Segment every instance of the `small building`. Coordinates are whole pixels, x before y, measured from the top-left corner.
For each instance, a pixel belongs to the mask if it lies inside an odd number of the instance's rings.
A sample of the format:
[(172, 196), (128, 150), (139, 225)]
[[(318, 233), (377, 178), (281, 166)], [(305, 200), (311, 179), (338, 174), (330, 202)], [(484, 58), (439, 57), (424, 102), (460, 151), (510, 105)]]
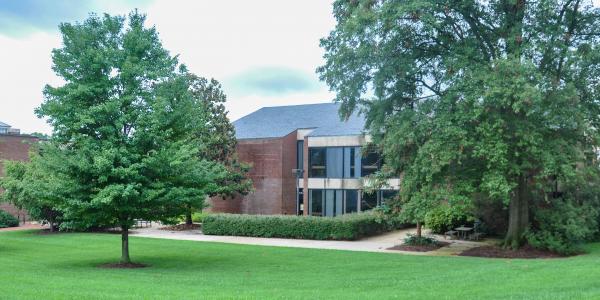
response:
[[(13, 128), (9, 125), (3, 122), (0, 122), (0, 177), (4, 176), (4, 169), (3, 165), (5, 160), (10, 160), (27, 161), (29, 158), (29, 150), (31, 145), (39, 140), (37, 137), (29, 135), (20, 134), (20, 130)], [(23, 221), (28, 220), (27, 212), (19, 209), (8, 203), (0, 202), (0, 209), (8, 212)], [(0, 193), (3, 191), (0, 188)]]
[(232, 199), (211, 198), (211, 211), (233, 213), (256, 214), (290, 214), (320, 216), (333, 216), (372, 209), (397, 193), (399, 186), (399, 179), (389, 180), (387, 187), (374, 193), (365, 193), (362, 188), (368, 183), (365, 177), (377, 171), (381, 165), (379, 153), (367, 152), (364, 147), (369, 142), (369, 136), (364, 134), (365, 119), (360, 115), (354, 114), (344, 122), (339, 117), (339, 104), (331, 103), (315, 104), (272, 107), (262, 108), (234, 122), (238, 144), (237, 151), (240, 160), (252, 164), (249, 176), (253, 180), (254, 191), (245, 196)]
[(20, 134), (20, 130), (18, 129), (13, 128), (9, 125), (5, 123), (0, 121), (0, 134)]

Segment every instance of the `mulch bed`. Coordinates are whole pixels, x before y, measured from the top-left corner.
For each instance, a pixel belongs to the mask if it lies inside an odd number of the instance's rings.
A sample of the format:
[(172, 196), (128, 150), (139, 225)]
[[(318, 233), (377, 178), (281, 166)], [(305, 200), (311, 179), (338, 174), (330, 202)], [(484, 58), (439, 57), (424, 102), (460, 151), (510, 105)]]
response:
[(496, 258), (521, 258), (525, 259), (548, 258), (557, 258), (566, 257), (550, 251), (536, 249), (530, 246), (525, 246), (517, 250), (506, 249), (496, 246), (482, 246), (469, 249), (459, 254), (459, 256), (471, 256), (475, 257)]
[(404, 244), (395, 246), (387, 249), (388, 250), (399, 250), (403, 251), (422, 252), (427, 252), (439, 249), (446, 246), (450, 244), (449, 242), (439, 242), (435, 245), (408, 245)]
[(170, 226), (160, 228), (160, 230), (173, 231), (182, 231), (193, 230), (197, 230), (201, 228), (201, 225), (199, 224), (190, 224), (192, 225), (184, 224), (180, 224), (176, 225)]
[(102, 268), (122, 269), (133, 269), (149, 267), (149, 265), (138, 263), (105, 263), (107, 264), (102, 264), (97, 267)]

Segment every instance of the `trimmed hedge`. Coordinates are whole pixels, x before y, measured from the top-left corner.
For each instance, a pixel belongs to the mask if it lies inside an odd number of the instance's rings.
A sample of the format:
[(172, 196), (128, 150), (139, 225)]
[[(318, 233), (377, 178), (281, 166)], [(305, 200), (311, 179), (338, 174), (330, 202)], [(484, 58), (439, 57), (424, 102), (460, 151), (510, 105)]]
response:
[(0, 210), (0, 228), (12, 227), (16, 227), (19, 226), (19, 220), (10, 214), (4, 211)]
[(210, 214), (205, 216), (202, 228), (203, 234), (212, 235), (267, 237), (322, 240), (354, 240), (403, 227), (400, 223), (370, 212), (349, 214), (336, 217), (321, 217), (278, 215), (251, 215), (229, 214)]

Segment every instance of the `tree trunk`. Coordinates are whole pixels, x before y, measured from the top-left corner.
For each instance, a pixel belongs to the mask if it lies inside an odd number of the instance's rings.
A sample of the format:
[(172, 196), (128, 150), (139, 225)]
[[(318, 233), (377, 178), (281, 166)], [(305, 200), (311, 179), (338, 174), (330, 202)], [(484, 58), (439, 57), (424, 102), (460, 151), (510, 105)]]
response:
[(49, 221), (50, 228), (50, 232), (54, 232), (55, 231), (54, 218), (52, 215), (49, 218), (48, 223)]
[(421, 222), (417, 222), (416, 226), (417, 226), (416, 232), (416, 236), (419, 238), (423, 237), (422, 236), (422, 226)]
[(186, 218), (186, 225), (191, 225), (193, 224), (192, 215), (192, 210), (191, 205), (188, 205), (187, 209)]
[(192, 213), (191, 212), (187, 212), (189, 213), (186, 213), (186, 219), (185, 224), (188, 225), (192, 225), (193, 223), (192, 217)]
[(523, 245), (524, 239), (524, 234), (529, 225), (529, 191), (526, 177), (522, 175), (519, 178), (519, 182), (514, 196), (509, 203), (509, 221), (507, 233), (504, 242), (504, 246), (516, 249)]
[(128, 230), (128, 226), (123, 225), (121, 226), (122, 232), (122, 250), (121, 263), (126, 264), (130, 263), (131, 262), (129, 254), (129, 247), (128, 234), (129, 234)]

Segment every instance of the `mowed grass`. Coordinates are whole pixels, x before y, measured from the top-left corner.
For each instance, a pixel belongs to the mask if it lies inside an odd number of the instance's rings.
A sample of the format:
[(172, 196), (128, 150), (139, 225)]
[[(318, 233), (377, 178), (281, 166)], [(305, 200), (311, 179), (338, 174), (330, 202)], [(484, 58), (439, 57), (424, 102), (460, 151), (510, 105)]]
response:
[(517, 260), (456, 257), (434, 257), (391, 254), (271, 247), (154, 239), (132, 237), (130, 243), (133, 261), (151, 264), (147, 269), (101, 269), (97, 265), (118, 260), (120, 253), (120, 236), (108, 234), (65, 234), (45, 235), (29, 232), (0, 232), (0, 299), (170, 299), (233, 298), (256, 299), (284, 298), (385, 299), (389, 298), (410, 299), (583, 299), (600, 298), (600, 244), (588, 245), (589, 254), (563, 259)]

